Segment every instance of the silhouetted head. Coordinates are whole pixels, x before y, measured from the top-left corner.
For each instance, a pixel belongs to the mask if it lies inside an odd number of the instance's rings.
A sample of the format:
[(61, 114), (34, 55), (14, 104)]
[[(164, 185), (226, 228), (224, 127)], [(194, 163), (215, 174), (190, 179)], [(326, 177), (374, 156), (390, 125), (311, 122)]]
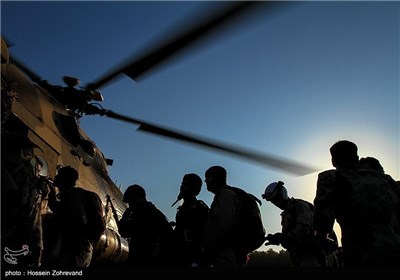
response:
[(276, 182), (273, 182), (268, 185), (265, 189), (264, 193), (262, 194), (262, 198), (273, 203), (273, 204), (282, 209), (283, 209), (286, 204), (287, 200), (289, 200), (287, 189), (284, 186), (284, 182), (280, 181)]
[(202, 184), (202, 180), (198, 175), (194, 173), (189, 173), (191, 174), (185, 174), (182, 180), (182, 182), (180, 187), (180, 191), (176, 201), (170, 206), (173, 207), (176, 203), (182, 199), (184, 199), (184, 201), (193, 201), (195, 200), (197, 195), (200, 193)]
[(227, 184), (227, 173), (225, 169), (223, 167), (219, 166), (211, 166), (205, 173), (205, 181), (207, 186), (207, 190), (214, 193), (219, 189)]
[(361, 158), (359, 163), (362, 168), (369, 170), (373, 170), (383, 174), (385, 173), (383, 168), (380, 163), (376, 158), (370, 157), (364, 157), (366, 158)]
[(358, 165), (359, 161), (358, 153), (358, 149), (355, 143), (346, 140), (343, 140), (336, 142), (330, 149), (332, 164), (335, 168), (348, 167)]
[(66, 191), (73, 188), (75, 185), (79, 177), (77, 170), (70, 166), (66, 166), (59, 169), (57, 174), (54, 179), (54, 185), (58, 187), (61, 192)]
[(123, 201), (126, 203), (131, 203), (137, 200), (137, 199), (142, 200), (146, 200), (146, 193), (143, 187), (139, 186), (141, 185), (134, 184), (134, 185), (129, 186), (126, 190), (124, 194)]
[(200, 193), (202, 184), (202, 179), (197, 174), (193, 173), (189, 173), (189, 174), (184, 175), (181, 185), (180, 190), (180, 196), (182, 193), (182, 197), (183, 199), (186, 195), (192, 196), (196, 196)]

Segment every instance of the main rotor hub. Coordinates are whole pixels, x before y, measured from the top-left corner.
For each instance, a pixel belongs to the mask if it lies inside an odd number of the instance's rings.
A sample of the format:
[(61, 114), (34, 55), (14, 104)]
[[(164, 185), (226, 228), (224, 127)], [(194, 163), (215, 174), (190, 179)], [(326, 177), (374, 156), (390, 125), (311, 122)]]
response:
[(81, 81), (78, 79), (74, 77), (67, 76), (63, 76), (63, 80), (66, 85), (72, 87), (74, 87), (80, 84)]

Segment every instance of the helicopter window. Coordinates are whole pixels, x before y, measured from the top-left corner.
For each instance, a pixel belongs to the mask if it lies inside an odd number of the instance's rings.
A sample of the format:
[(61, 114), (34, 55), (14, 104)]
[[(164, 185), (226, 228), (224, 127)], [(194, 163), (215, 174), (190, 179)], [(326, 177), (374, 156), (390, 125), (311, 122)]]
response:
[(81, 140), (80, 145), (85, 152), (92, 158), (94, 158), (95, 154), (96, 148), (93, 142), (92, 142), (88, 140)]
[(114, 165), (113, 164), (113, 161), (115, 160), (107, 158), (105, 160), (107, 165), (110, 166)]
[(80, 143), (81, 138), (76, 121), (75, 117), (71, 116), (63, 115), (56, 112), (53, 112), (53, 118), (58, 130), (65, 138), (65, 139), (73, 145), (76, 146)]

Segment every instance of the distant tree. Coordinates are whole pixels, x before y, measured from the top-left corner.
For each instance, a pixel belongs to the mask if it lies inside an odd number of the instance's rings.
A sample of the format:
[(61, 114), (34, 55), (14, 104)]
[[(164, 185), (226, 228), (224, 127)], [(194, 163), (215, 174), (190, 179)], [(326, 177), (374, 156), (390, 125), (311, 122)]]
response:
[(250, 254), (250, 258), (248, 263), (247, 266), (250, 267), (287, 267), (292, 266), (292, 263), (290, 259), (289, 253), (285, 250), (281, 250), (277, 252), (272, 249), (267, 250), (269, 251), (255, 251)]

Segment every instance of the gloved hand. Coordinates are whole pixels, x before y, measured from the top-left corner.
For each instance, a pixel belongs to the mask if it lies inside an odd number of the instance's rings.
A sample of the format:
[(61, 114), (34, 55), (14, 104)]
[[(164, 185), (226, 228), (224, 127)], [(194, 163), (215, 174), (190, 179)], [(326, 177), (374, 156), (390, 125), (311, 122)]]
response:
[(282, 235), (283, 237), (282, 233), (276, 233), (274, 234), (268, 234), (266, 237), (266, 239), (268, 242), (264, 244), (266, 245), (280, 245), (282, 241)]

